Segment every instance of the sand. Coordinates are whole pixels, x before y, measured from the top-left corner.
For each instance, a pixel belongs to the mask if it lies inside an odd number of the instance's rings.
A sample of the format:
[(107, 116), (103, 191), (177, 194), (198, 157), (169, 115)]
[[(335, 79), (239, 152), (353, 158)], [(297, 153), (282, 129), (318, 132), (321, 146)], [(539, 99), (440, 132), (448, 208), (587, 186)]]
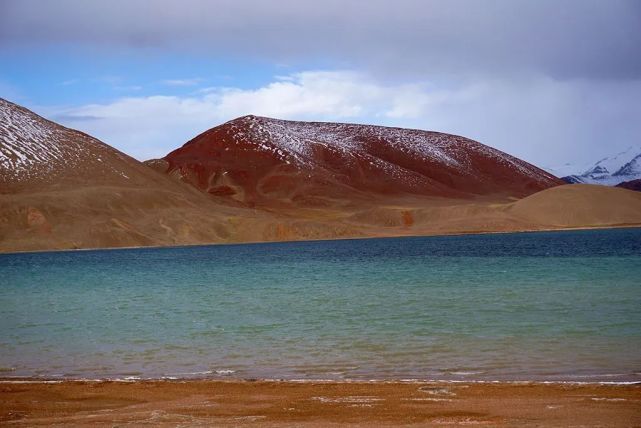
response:
[(510, 208), (511, 214), (526, 221), (563, 227), (564, 226), (573, 227), (577, 226), (629, 224), (637, 223), (641, 214), (641, 193), (621, 188), (593, 185), (575, 184), (551, 188), (534, 194), (518, 201)]
[(240, 381), (148, 381), (124, 382), (80, 382), (66, 381), (58, 383), (0, 383), (0, 424), (26, 426), (54, 425), (77, 426), (110, 426), (133, 425), (174, 426), (334, 426), (351, 424), (361, 426), (438, 426), (455, 425), (512, 426), (641, 426), (641, 385), (555, 384), (401, 383), (296, 382)]

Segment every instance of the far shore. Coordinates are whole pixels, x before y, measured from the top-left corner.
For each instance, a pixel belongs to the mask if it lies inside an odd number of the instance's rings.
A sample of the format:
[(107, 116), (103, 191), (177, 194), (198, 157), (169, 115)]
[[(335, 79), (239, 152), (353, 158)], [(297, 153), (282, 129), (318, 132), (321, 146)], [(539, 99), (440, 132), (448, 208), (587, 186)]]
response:
[[(595, 185), (574, 184), (553, 187), (517, 200), (496, 196), (492, 198), (462, 199), (404, 197), (378, 199), (369, 201), (344, 201), (336, 206), (317, 208), (290, 206), (279, 208), (252, 209), (216, 203), (206, 198), (203, 202), (164, 208), (159, 200), (171, 197), (161, 192), (150, 197), (148, 188), (88, 187), (52, 192), (0, 195), (0, 229), (0, 253), (70, 250), (77, 249), (140, 248), (326, 240), (358, 239), (413, 236), (436, 236), (565, 230), (602, 229), (641, 226), (641, 192)], [(145, 210), (130, 202), (151, 197)]]
[(455, 425), (514, 426), (641, 426), (641, 384), (519, 383), (392, 382), (240, 381), (190, 380), (118, 382), (114, 381), (60, 381), (0, 380), (0, 424), (27, 426), (53, 425), (102, 426), (150, 424), (154, 426), (236, 426), (240, 425), (269, 426), (307, 426), (311, 427), (348, 425), (375, 426), (432, 426)]
[(471, 231), (458, 231), (446, 232), (448, 231), (420, 234), (384, 234), (368, 236), (339, 237), (335, 238), (305, 239), (250, 241), (200, 243), (194, 244), (164, 245), (136, 246), (95, 247), (83, 248), (69, 248), (33, 250), (3, 251), (0, 247), (0, 255), (5, 254), (45, 253), (56, 252), (69, 252), (113, 250), (157, 249), (170, 248), (183, 248), (217, 246), (227, 246), (284, 243), (341, 241), (376, 239), (411, 238), (456, 236), (485, 235), (527, 233), (548, 232), (581, 231), (588, 230), (631, 229), (641, 228), (641, 224), (621, 224), (617, 225), (546, 228), (509, 230)]

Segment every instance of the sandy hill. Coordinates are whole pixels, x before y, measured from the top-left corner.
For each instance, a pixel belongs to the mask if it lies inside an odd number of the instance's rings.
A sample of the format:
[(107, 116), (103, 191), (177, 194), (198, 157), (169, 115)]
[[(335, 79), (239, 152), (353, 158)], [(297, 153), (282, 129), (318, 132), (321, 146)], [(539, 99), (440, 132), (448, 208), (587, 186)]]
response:
[(368, 235), (380, 236), (397, 235), (422, 235), (522, 231), (610, 227), (641, 226), (641, 193), (623, 189), (594, 185), (564, 185), (550, 188), (513, 202), (484, 200), (429, 198), (401, 201), (360, 208), (344, 214), (342, 221), (366, 230)]
[(204, 132), (162, 159), (151, 163), (158, 168), (179, 177), (210, 194), (258, 207), (307, 206), (335, 206), (338, 200), (369, 201), (408, 196), (451, 198), (463, 199), (481, 196), (506, 197), (522, 197), (562, 183), (559, 179), (519, 159), (469, 139), (447, 134), (416, 130), (352, 124), (287, 121), (254, 116), (246, 116), (228, 122)]
[(629, 225), (641, 224), (641, 193), (621, 188), (582, 184), (576, 184), (556, 187), (535, 194), (514, 203), (511, 208), (511, 214), (530, 223), (554, 228)]

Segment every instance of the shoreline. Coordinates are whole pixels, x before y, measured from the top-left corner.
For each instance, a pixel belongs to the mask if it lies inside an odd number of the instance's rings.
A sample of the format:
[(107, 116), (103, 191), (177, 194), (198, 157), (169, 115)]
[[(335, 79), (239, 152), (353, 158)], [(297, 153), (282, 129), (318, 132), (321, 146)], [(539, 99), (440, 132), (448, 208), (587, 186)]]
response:
[(253, 245), (268, 244), (278, 244), (316, 242), (348, 241), (355, 240), (382, 239), (413, 238), (444, 237), (449, 237), (479, 235), (522, 234), (544, 232), (564, 232), (594, 230), (627, 229), (641, 229), (641, 224), (620, 224), (616, 225), (568, 227), (495, 231), (476, 231), (462, 232), (458, 231), (426, 234), (401, 234), (366, 236), (361, 236), (319, 239), (281, 240), (250, 241), (236, 242), (216, 242), (201, 244), (162, 245), (140, 246), (106, 247), (74, 248), (12, 251), (8, 252), (0, 250), (0, 255), (46, 253), (69, 252), (102, 251), (124, 250), (184, 248), (219, 246)]
[(352, 379), (308, 378), (252, 378), (216, 377), (179, 377), (173, 376), (147, 377), (129, 376), (109, 378), (88, 378), (50, 377), (30, 377), (26, 376), (6, 377), (0, 376), (0, 384), (53, 384), (76, 383), (144, 383), (148, 382), (169, 383), (250, 383), (315, 384), (344, 384), (348, 385), (355, 384), (373, 385), (382, 384), (452, 384), (497, 385), (529, 385), (538, 386), (551, 385), (600, 386), (641, 386), (641, 379), (637, 380), (606, 381), (602, 380), (545, 380), (541, 379), (523, 380), (487, 379), (420, 379), (416, 378), (404, 379)]
[(189, 426), (200, 425), (235, 426), (247, 424), (258, 426), (308, 426), (312, 427), (345, 425), (406, 426), (480, 425), (495, 426), (635, 426), (641, 424), (641, 384), (624, 385), (537, 383), (524, 384), (414, 381), (364, 382), (193, 380), (133, 381), (67, 381), (52, 383), (8, 383), (0, 381), (0, 424), (31, 426), (58, 424), (80, 426), (111, 426), (115, 424), (151, 424), (155, 426)]

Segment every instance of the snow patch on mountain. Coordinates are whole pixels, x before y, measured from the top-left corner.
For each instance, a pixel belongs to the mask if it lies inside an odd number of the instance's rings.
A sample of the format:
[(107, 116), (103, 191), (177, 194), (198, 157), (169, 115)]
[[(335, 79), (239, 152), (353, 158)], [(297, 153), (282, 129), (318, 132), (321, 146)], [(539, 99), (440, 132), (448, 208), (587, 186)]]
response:
[[(380, 142), (410, 156), (455, 169), (466, 174), (476, 155), (481, 155), (528, 176), (538, 179), (555, 179), (553, 177), (536, 167), (500, 151), (463, 137), (435, 132), (369, 125), (317, 122), (298, 122), (254, 116), (245, 116), (227, 123), (234, 131), (234, 139), (239, 142), (251, 141), (263, 150), (272, 152), (282, 160), (296, 165), (303, 169), (308, 169), (314, 167), (314, 156), (315, 148), (322, 146), (328, 149), (342, 152), (349, 156), (361, 156), (369, 158), (373, 164), (383, 165), (385, 169), (398, 169), (398, 165), (392, 165), (372, 156), (368, 153), (366, 141)], [(396, 171), (387, 171), (395, 175)]]
[(57, 124), (46, 119), (27, 109), (0, 98), (0, 193), (12, 193), (26, 191), (38, 191), (44, 188), (62, 188), (69, 185), (99, 184), (112, 185), (133, 185), (139, 182), (143, 177), (134, 170), (138, 169), (144, 175), (147, 170), (125, 154), (84, 133)]
[(50, 169), (54, 166), (49, 162), (52, 158), (62, 157), (63, 153), (60, 143), (52, 127), (48, 127), (36, 116), (0, 98), (0, 170), (4, 173), (8, 173), (18, 179), (23, 178), (28, 178), (33, 171), (33, 166), (38, 165), (46, 169)]
[[(0, 183), (0, 193), (19, 184), (40, 182), (48, 185), (55, 177), (68, 176), (74, 173), (76, 168), (81, 168), (88, 173), (117, 174), (127, 178), (114, 163), (124, 160), (124, 156), (115, 150), (95, 139), (81, 132), (66, 128), (43, 118), (24, 108), (0, 98)], [(109, 158), (111, 162), (104, 161)]]
[(622, 167), (615, 173), (613, 175), (617, 177), (624, 177), (629, 180), (629, 177), (634, 177), (634, 179), (641, 178), (641, 150), (640, 154), (627, 163)]

